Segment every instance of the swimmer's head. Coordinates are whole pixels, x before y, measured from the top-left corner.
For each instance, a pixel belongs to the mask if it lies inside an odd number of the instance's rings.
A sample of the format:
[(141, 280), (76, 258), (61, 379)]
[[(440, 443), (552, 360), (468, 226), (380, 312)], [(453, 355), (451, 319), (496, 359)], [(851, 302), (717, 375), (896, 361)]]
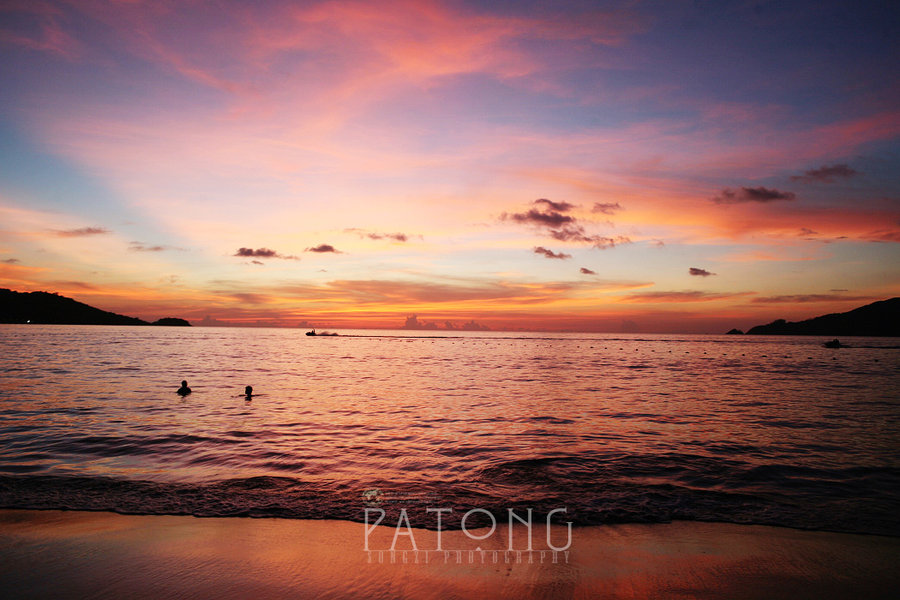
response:
[(245, 395), (249, 396), (253, 395), (252, 394), (253, 389), (252, 386), (246, 386), (245, 389)]

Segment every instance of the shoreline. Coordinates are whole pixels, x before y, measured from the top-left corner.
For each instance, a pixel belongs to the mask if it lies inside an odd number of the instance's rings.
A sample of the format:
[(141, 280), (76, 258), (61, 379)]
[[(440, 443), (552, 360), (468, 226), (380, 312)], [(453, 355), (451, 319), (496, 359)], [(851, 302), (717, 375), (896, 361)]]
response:
[[(518, 523), (511, 532), (501, 523), (491, 535), (476, 541), (460, 530), (396, 529), (392, 526), (374, 526), (366, 540), (364, 524), (350, 521), (131, 515), (103, 512), (1, 509), (0, 522), (0, 588), (13, 598), (169, 598), (184, 597), (207, 598), (497, 598), (828, 598), (891, 597), (900, 584), (900, 537), (810, 531), (759, 525), (678, 521), (662, 524), (630, 524), (572, 527), (570, 547), (556, 553), (548, 545), (544, 528), (535, 523), (528, 552), (528, 529)], [(562, 549), (568, 541), (566, 526), (554, 525), (549, 531), (552, 545)], [(485, 536), (486, 529), (468, 531), (474, 536)], [(395, 553), (388, 550), (396, 537)]]

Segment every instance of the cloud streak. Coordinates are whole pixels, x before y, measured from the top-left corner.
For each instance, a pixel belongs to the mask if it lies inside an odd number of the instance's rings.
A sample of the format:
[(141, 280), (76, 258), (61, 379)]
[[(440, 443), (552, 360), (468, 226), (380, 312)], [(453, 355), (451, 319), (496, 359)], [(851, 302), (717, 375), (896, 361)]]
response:
[(689, 269), (689, 275), (694, 276), (707, 277), (716, 275), (717, 274), (701, 268), (691, 267)]
[(817, 182), (826, 183), (832, 183), (839, 179), (847, 179), (859, 175), (859, 172), (845, 164), (836, 164), (831, 166), (824, 166), (820, 168), (805, 171), (802, 175), (791, 176), (791, 180), (806, 183), (813, 183)]
[(778, 201), (790, 201), (795, 199), (797, 195), (792, 192), (783, 192), (776, 189), (771, 189), (764, 187), (742, 187), (736, 190), (728, 188), (723, 189), (718, 196), (712, 198), (713, 203), (725, 205), (749, 203), (768, 203)]
[(729, 293), (727, 292), (719, 293), (699, 291), (661, 291), (657, 292), (648, 292), (637, 294), (632, 294), (624, 297), (625, 301), (636, 303), (684, 303), (707, 302), (721, 300), (728, 300), (752, 294), (752, 292), (745, 292)]
[(112, 233), (110, 230), (102, 227), (85, 227), (81, 228), (64, 230), (51, 230), (52, 233), (58, 237), (66, 238), (81, 237), (85, 237), (99, 235), (104, 235)]
[(622, 210), (622, 206), (618, 202), (612, 203), (607, 203), (595, 202), (591, 210), (592, 212), (596, 213), (600, 213), (608, 215), (614, 215), (617, 211)]
[(346, 233), (355, 233), (361, 238), (365, 238), (373, 240), (390, 240), (396, 242), (404, 243), (408, 241), (410, 237), (417, 237), (421, 239), (422, 235), (411, 236), (405, 233), (398, 232), (392, 233), (382, 233), (369, 231), (357, 228), (348, 228), (343, 230)]
[(763, 304), (779, 304), (812, 303), (842, 301), (847, 301), (860, 302), (876, 300), (878, 297), (862, 295), (849, 296), (836, 293), (830, 293), (828, 294), (810, 294), (767, 296), (754, 297), (751, 301), (752, 303)]

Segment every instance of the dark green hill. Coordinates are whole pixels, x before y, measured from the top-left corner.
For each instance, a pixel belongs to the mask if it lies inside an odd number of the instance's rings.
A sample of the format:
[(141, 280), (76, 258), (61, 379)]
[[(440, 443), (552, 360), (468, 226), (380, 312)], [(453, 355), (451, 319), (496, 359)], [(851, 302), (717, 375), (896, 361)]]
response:
[(150, 325), (146, 321), (102, 310), (54, 293), (42, 292), (18, 292), (7, 289), (0, 289), (0, 323), (68, 324), (107, 325)]
[(750, 329), (746, 334), (779, 335), (814, 335), (837, 336), (879, 336), (900, 337), (900, 297), (872, 303), (844, 313), (829, 314), (798, 322), (790, 322), (780, 319), (766, 325), (757, 326)]

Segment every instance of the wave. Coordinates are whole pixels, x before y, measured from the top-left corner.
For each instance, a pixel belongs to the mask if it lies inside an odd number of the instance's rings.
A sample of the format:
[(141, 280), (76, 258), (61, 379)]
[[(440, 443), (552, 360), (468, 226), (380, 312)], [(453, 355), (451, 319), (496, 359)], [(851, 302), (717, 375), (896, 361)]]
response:
[[(524, 516), (530, 508), (536, 520), (561, 507), (567, 512), (555, 514), (554, 521), (585, 525), (620, 523), (655, 523), (683, 520), (731, 522), (846, 532), (900, 535), (900, 517), (895, 509), (900, 480), (900, 469), (887, 467), (854, 467), (827, 469), (777, 464), (752, 465), (741, 461), (674, 453), (660, 456), (611, 456), (604, 459), (570, 455), (501, 461), (482, 468), (474, 478), (424, 483), (322, 481), (269, 475), (204, 482), (163, 482), (114, 478), (18, 473), (0, 476), (0, 508), (98, 510), (132, 514), (192, 515), (202, 517), (270, 517), (364, 521), (367, 511), (385, 510), (385, 523), (396, 523), (403, 508), (414, 527), (436, 528), (435, 516), (426, 508), (450, 508), (453, 512), (443, 515), (442, 527), (459, 529), (464, 513), (475, 508), (489, 512), (497, 521), (506, 522), (509, 509)], [(467, 527), (489, 525), (488, 517), (479, 511), (467, 519)]]

